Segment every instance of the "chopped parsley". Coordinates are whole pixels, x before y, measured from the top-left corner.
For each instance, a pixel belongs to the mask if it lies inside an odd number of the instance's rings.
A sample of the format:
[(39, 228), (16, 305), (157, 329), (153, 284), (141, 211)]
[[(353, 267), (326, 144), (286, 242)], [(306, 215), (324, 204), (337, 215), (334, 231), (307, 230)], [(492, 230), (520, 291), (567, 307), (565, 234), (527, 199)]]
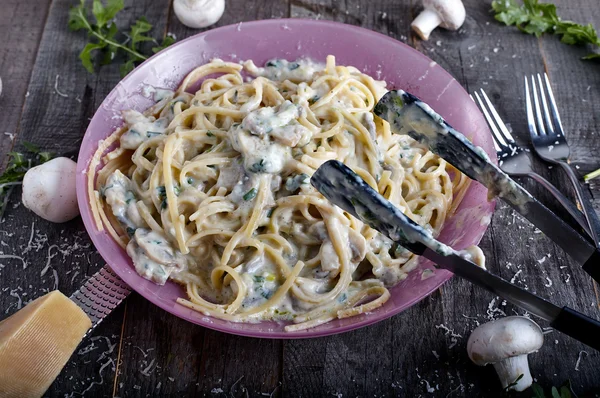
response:
[(255, 173), (259, 173), (264, 172), (266, 167), (266, 163), (265, 159), (260, 159), (259, 161), (255, 163), (250, 167), (250, 171)]
[(252, 200), (256, 197), (257, 193), (257, 189), (255, 188), (253, 188), (243, 195), (243, 199), (244, 201), (248, 201)]
[(307, 184), (309, 180), (309, 176), (304, 173), (300, 173), (302, 174), (297, 174), (290, 177), (286, 180), (285, 187), (289, 192), (295, 192), (299, 189), (301, 185), (306, 184)]

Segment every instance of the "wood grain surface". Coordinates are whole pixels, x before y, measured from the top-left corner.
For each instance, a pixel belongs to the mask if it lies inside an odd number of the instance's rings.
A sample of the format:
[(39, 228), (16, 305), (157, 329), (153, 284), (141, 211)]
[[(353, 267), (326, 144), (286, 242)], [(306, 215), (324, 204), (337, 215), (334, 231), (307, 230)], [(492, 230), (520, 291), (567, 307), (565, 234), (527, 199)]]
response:
[[(164, 312), (134, 293), (85, 340), (45, 396), (52, 397), (90, 396), (97, 397), (205, 396), (210, 397), (419, 397), (504, 396), (492, 367), (477, 367), (469, 361), (465, 347), (469, 334), (477, 325), (502, 316), (524, 313), (501, 300), (456, 278), (400, 315), (372, 326), (344, 334), (309, 340), (262, 340), (229, 335), (193, 325)], [(470, 92), (484, 88), (522, 145), (529, 145), (525, 119), (522, 76), (545, 71), (549, 74), (572, 150), (572, 161), (582, 174), (600, 167), (600, 65), (579, 60), (587, 50), (562, 44), (554, 37), (536, 38), (497, 23), (490, 12), (490, 1), (466, 0), (467, 20), (459, 32), (435, 31), (427, 43), (412, 36), (409, 24), (420, 10), (420, 2), (404, 0), (229, 0), (219, 26), (259, 19), (292, 17), (334, 20), (375, 30), (415, 47), (451, 73)], [(89, 119), (120, 78), (117, 65), (104, 66), (91, 75), (81, 65), (78, 54), (85, 43), (85, 34), (67, 30), (67, 12), (75, 0), (6, 0), (0, 12), (0, 76), (5, 87), (0, 99), (0, 154), (2, 163), (9, 148), (21, 149), (24, 141), (36, 143), (45, 150), (75, 158)], [(40, 219), (19, 204), (19, 192), (15, 192), (0, 228), (0, 320), (10, 315), (31, 300), (56, 287), (68, 295), (104, 264), (88, 237), (80, 219), (59, 226)], [(597, 287), (561, 250), (505, 204), (499, 203), (489, 228), (481, 243), (491, 271), (555, 302), (600, 318)], [(580, 397), (600, 394), (600, 354), (557, 332), (548, 333), (541, 351), (530, 356), (532, 374), (550, 398), (550, 388), (569, 380)], [(154, 26), (153, 35), (175, 34), (178, 40), (200, 32), (180, 25), (168, 1), (128, 0), (116, 23), (124, 28), (144, 14)], [(563, 18), (600, 25), (600, 9), (597, 0), (555, 1)], [(535, 159), (536, 170), (569, 194), (573, 193), (562, 173)], [(556, 211), (564, 215), (548, 195), (533, 182), (523, 181), (524, 185)], [(586, 187), (596, 206), (600, 205), (600, 181)], [(531, 397), (531, 390), (515, 396)]]

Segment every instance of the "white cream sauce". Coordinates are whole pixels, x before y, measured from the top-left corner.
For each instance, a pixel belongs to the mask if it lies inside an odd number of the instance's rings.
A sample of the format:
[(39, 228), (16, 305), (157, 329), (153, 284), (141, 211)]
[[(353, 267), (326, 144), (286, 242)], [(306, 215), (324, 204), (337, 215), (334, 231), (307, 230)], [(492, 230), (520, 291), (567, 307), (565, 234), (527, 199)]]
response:
[(311, 80), (314, 73), (324, 69), (325, 65), (321, 63), (315, 62), (309, 59), (302, 59), (295, 61), (288, 61), (284, 59), (274, 59), (266, 62), (265, 67), (258, 67), (250, 60), (243, 63), (248, 72), (254, 76), (262, 76), (272, 80), (280, 81), (287, 80), (297, 82)]
[(228, 135), (235, 150), (241, 153), (244, 160), (244, 166), (247, 171), (253, 173), (260, 173), (279, 174), (283, 169), (287, 160), (291, 157), (291, 148), (306, 145), (312, 136), (311, 131), (300, 124), (297, 120), (300, 116), (300, 109), (290, 101), (286, 101), (278, 107), (264, 107), (251, 112), (244, 118), (241, 124), (236, 125), (229, 130)]

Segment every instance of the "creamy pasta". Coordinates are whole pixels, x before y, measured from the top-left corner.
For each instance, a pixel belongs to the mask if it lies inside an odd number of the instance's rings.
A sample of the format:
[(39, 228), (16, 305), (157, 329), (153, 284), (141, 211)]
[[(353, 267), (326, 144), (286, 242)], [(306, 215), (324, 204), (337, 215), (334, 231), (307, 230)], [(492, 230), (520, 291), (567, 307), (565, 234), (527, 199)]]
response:
[[(285, 330), (300, 330), (381, 307), (390, 296), (388, 288), (403, 280), (416, 266), (419, 258), (325, 200), (309, 183), (311, 174), (325, 161), (338, 158), (409, 216), (437, 236), (447, 216), (455, 210), (468, 184), (467, 179), (439, 157), (419, 146), (411, 137), (391, 134), (388, 123), (372, 115), (373, 106), (386, 91), (386, 82), (377, 81), (353, 67), (336, 65), (332, 55), (322, 64), (307, 60), (290, 61), (275, 59), (258, 68), (252, 61), (233, 63), (216, 59), (190, 72), (176, 91), (150, 89), (157, 104), (142, 113), (132, 110), (123, 112), (124, 126), (102, 142), (90, 164), (88, 189), (98, 229), (106, 228), (129, 255), (138, 274), (161, 285), (170, 279), (184, 286), (188, 297), (177, 299), (180, 304), (218, 318), (238, 322), (269, 320), (289, 321)], [(187, 92), (201, 81), (201, 87), (194, 93)]]

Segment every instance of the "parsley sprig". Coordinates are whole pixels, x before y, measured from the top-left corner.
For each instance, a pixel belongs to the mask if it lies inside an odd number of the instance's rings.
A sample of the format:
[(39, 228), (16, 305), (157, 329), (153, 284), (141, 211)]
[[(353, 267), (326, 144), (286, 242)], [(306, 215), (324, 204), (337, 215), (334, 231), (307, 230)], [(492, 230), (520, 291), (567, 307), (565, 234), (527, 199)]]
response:
[[(141, 52), (140, 44), (146, 42), (152, 42), (156, 45), (151, 49), (155, 53), (167, 47), (176, 41), (172, 36), (166, 35), (160, 44), (153, 38), (146, 34), (152, 29), (152, 25), (143, 17), (139, 18), (130, 28), (129, 32), (120, 34), (118, 29), (113, 19), (124, 7), (124, 0), (106, 0), (106, 5), (100, 0), (92, 0), (92, 13), (95, 23), (90, 20), (88, 14), (88, 9), (85, 4), (85, 0), (80, 0), (80, 3), (69, 10), (69, 28), (74, 31), (84, 30), (88, 32), (89, 41), (79, 55), (83, 65), (90, 73), (94, 73), (94, 66), (93, 57), (95, 52), (99, 52), (102, 56), (100, 61), (101, 65), (109, 64), (119, 55), (125, 55), (126, 61), (120, 68), (121, 76), (125, 75), (135, 68), (135, 64), (145, 60), (149, 57)], [(125, 36), (124, 40), (119, 40), (116, 36)]]
[[(520, 30), (525, 33), (534, 35), (538, 37), (545, 33), (555, 34), (561, 36), (561, 42), (572, 45), (579, 45), (590, 44), (596, 48), (600, 47), (600, 41), (597, 33), (592, 24), (583, 25), (575, 22), (562, 20), (557, 14), (556, 7), (554, 4), (546, 3), (541, 3), (537, 0), (523, 0), (523, 4), (519, 5), (513, 0), (493, 0), (492, 5), (493, 10), (496, 14), (495, 19), (509, 26), (514, 25)], [(592, 53), (582, 58), (585, 59), (596, 59), (600, 58), (600, 53)]]
[(550, 391), (551, 395), (549, 396), (546, 395), (543, 388), (539, 385), (534, 383), (531, 387), (532, 391), (534, 395), (533, 398), (577, 398), (577, 396), (573, 390), (571, 384), (570, 380), (567, 380), (562, 386), (558, 387), (553, 386)]
[(11, 193), (15, 186), (20, 185), (26, 172), (31, 168), (46, 162), (54, 157), (50, 152), (43, 152), (35, 145), (24, 141), (23, 145), (30, 157), (25, 154), (18, 152), (10, 152), (8, 165), (3, 174), (0, 175), (0, 221), (1, 221)]

